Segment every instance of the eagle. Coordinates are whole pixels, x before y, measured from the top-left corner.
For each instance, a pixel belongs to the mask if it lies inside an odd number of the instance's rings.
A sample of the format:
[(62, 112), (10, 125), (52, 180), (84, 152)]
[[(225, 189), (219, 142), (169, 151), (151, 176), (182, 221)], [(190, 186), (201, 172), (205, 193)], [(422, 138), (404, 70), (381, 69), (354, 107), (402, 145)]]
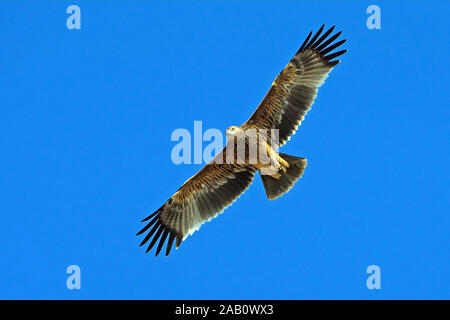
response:
[[(330, 72), (341, 60), (334, 59), (344, 54), (347, 50), (333, 51), (344, 43), (346, 39), (336, 41), (343, 31), (333, 33), (335, 25), (323, 33), (325, 25), (322, 25), (316, 33), (310, 32), (297, 52), (273, 82), (268, 92), (250, 118), (242, 126), (231, 126), (226, 130), (227, 142), (223, 150), (218, 154), (196, 174), (189, 179), (157, 210), (143, 220), (146, 224), (136, 235), (146, 234), (140, 245), (144, 245), (150, 240), (146, 253), (158, 243), (155, 253), (157, 257), (167, 240), (165, 255), (168, 256), (174, 243), (177, 249), (185, 239), (199, 229), (202, 224), (214, 218), (234, 202), (251, 184), (257, 172), (260, 174), (268, 199), (273, 200), (288, 192), (302, 175), (307, 164), (307, 159), (280, 153), (276, 150), (285, 144), (295, 132), (314, 102), (318, 89), (324, 82)], [(264, 155), (265, 159), (250, 156), (251, 145), (257, 145), (256, 150), (257, 155)], [(275, 132), (276, 139), (268, 139), (268, 132)], [(239, 150), (238, 141), (244, 141), (244, 148)]]

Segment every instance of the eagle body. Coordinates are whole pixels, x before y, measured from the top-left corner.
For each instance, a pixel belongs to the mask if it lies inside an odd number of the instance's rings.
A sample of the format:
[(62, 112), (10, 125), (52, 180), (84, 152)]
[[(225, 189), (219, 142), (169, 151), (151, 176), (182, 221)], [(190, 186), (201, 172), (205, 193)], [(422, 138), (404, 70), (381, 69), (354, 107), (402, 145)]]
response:
[(295, 132), (314, 102), (318, 90), (330, 72), (341, 60), (334, 60), (348, 50), (333, 51), (347, 40), (334, 41), (340, 36), (341, 32), (332, 35), (334, 26), (322, 34), (324, 25), (313, 36), (311, 31), (298, 51), (273, 82), (268, 92), (258, 107), (248, 120), (242, 126), (231, 126), (226, 130), (227, 143), (224, 149), (200, 171), (184, 183), (159, 209), (143, 220), (146, 224), (137, 234), (147, 233), (142, 241), (141, 246), (150, 241), (146, 252), (151, 250), (159, 240), (155, 255), (158, 255), (167, 239), (166, 257), (174, 244), (178, 248), (183, 240), (200, 228), (202, 224), (214, 218), (235, 201), (249, 186), (259, 171), (268, 199), (273, 200), (288, 192), (302, 175), (307, 164), (306, 159), (277, 152), (278, 148), (283, 146)]

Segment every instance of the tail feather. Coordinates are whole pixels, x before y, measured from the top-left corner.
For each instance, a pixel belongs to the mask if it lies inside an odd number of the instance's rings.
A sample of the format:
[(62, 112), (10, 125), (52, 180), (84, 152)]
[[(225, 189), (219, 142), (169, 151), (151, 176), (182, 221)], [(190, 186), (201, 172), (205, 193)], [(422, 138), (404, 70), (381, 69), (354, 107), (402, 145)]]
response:
[(276, 178), (269, 175), (260, 174), (266, 191), (267, 196), (269, 200), (273, 200), (281, 196), (292, 188), (294, 184), (302, 175), (307, 164), (307, 160), (305, 158), (297, 157), (281, 153), (279, 153), (279, 156), (289, 163), (289, 167), (287, 168), (286, 172), (282, 173), (280, 177)]

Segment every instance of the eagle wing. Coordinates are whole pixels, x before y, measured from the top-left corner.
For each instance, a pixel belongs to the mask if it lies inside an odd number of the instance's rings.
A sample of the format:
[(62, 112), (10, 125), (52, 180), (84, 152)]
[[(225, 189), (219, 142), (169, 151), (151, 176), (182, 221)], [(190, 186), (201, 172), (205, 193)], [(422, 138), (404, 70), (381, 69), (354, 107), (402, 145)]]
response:
[(226, 147), (214, 159), (196, 174), (184, 183), (178, 190), (165, 204), (152, 214), (143, 220), (143, 222), (152, 219), (147, 224), (137, 235), (148, 232), (141, 243), (141, 247), (152, 238), (146, 252), (150, 251), (155, 244), (160, 239), (155, 256), (159, 254), (167, 237), (166, 257), (169, 253), (175, 239), (177, 249), (186, 237), (199, 229), (202, 224), (214, 218), (237, 199), (248, 187), (253, 180), (256, 170), (253, 166), (226, 163)]
[(332, 44), (340, 35), (341, 31), (329, 37), (334, 30), (334, 26), (320, 36), (325, 26), (323, 25), (311, 39), (312, 32), (311, 31), (298, 51), (284, 69), (280, 73), (272, 84), (270, 89), (256, 110), (243, 126), (246, 128), (252, 127), (268, 129), (279, 129), (279, 146), (284, 145), (295, 132), (306, 114), (311, 107), (317, 94), (318, 89), (323, 83), (334, 66), (338, 64), (341, 60), (331, 60), (345, 53), (348, 50), (343, 50), (335, 52), (331, 52), (345, 42), (345, 39)]

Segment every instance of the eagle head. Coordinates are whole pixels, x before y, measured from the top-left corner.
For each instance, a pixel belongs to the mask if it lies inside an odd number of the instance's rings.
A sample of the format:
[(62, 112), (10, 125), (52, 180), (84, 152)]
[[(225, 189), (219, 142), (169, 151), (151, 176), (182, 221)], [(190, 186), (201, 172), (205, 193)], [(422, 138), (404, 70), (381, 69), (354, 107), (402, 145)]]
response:
[(226, 132), (227, 138), (229, 138), (235, 135), (242, 130), (239, 127), (235, 126), (229, 126), (231, 127), (227, 128)]

